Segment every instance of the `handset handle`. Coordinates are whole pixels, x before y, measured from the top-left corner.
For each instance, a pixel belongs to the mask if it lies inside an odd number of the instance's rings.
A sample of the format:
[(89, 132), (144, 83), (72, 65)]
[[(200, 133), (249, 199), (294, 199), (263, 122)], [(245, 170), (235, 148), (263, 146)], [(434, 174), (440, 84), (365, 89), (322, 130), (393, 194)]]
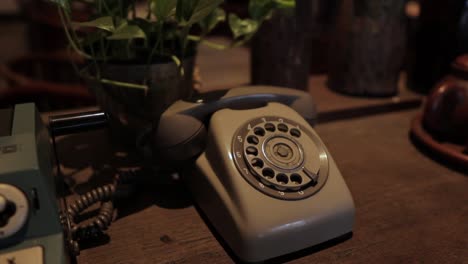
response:
[(154, 136), (154, 144), (171, 160), (186, 160), (199, 154), (204, 149), (204, 140), (206, 133), (204, 122), (215, 112), (225, 108), (236, 109), (250, 109), (264, 106), (271, 102), (276, 102), (284, 104), (290, 107), (300, 114), (307, 121), (312, 125), (315, 121), (317, 116), (315, 104), (309, 94), (302, 91), (286, 88), (267, 86), (246, 86), (231, 89), (226, 91), (217, 91), (212, 93), (208, 93), (195, 98), (193, 101), (177, 101), (166, 110), (161, 117), (158, 128)]
[(317, 116), (316, 106), (310, 94), (302, 91), (288, 88), (269, 86), (245, 86), (228, 90), (216, 91), (203, 94), (195, 97), (190, 101), (179, 101), (175, 103), (166, 111), (167, 115), (180, 114), (192, 116), (200, 120), (204, 120), (213, 113), (224, 108), (237, 109), (249, 109), (263, 106), (270, 102), (278, 102), (289, 106), (301, 115), (311, 124), (315, 123)]

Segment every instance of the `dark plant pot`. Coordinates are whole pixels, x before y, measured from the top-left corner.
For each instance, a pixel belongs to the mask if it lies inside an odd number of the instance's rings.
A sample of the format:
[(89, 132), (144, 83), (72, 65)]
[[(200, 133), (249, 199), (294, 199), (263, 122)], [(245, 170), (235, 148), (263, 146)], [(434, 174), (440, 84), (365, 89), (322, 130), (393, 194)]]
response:
[(149, 90), (145, 92), (144, 90), (135, 88), (129, 88), (106, 84), (100, 82), (92, 79), (88, 79), (90, 89), (96, 96), (96, 100), (103, 110), (107, 112), (110, 118), (111, 132), (119, 142), (125, 143), (128, 147), (132, 147), (150, 144), (143, 139), (157, 126), (161, 115), (171, 104), (180, 99), (187, 99), (192, 95), (193, 89), (193, 78), (194, 58), (188, 58), (183, 61), (184, 75), (181, 76), (178, 66), (173, 62), (150, 65), (149, 70), (145, 64), (107, 64), (101, 67), (102, 78), (123, 82), (141, 84), (145, 78), (148, 78)]
[(309, 73), (310, 57), (310, 53), (312, 2), (309, 0), (300, 0), (296, 2), (296, 10), (290, 14), (286, 12), (278, 10), (269, 21), (265, 21), (259, 31), (253, 39), (251, 47), (251, 80), (252, 84), (256, 84), (280, 86), (294, 88), (302, 90), (307, 90)]
[(329, 74), (328, 86), (333, 90), (347, 94), (363, 96), (394, 96), (398, 91), (397, 85), (405, 54), (405, 45), (406, 17), (404, 11), (406, 0), (342, 0), (332, 42), (330, 49)]

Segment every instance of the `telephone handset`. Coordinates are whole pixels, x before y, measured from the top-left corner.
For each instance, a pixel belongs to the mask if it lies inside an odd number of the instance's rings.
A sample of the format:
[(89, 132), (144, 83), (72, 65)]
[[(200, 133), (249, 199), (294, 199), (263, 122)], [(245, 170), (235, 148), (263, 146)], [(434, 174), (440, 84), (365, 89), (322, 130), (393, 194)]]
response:
[(350, 193), (332, 157), (310, 124), (315, 119), (315, 107), (309, 95), (300, 91), (282, 88), (266, 87), (247, 87), (233, 89), (213, 101), (194, 103), (181, 101), (177, 102), (163, 114), (156, 138), (172, 159), (195, 157), (195, 173), (184, 177), (199, 206), (217, 231), (224, 239), (237, 256), (246, 261), (261, 261), (315, 245), (351, 232), (354, 224), (354, 204)]
[(179, 161), (187, 160), (200, 154), (203, 150), (206, 130), (205, 126), (212, 114), (219, 110), (227, 108), (234, 109), (250, 109), (263, 106), (270, 102), (278, 102), (289, 106), (299, 113), (311, 124), (315, 123), (317, 116), (315, 104), (310, 95), (302, 91), (292, 89), (269, 86), (247, 86), (226, 90), (216, 91), (195, 97), (190, 101), (179, 100), (172, 105), (162, 114), (157, 131), (154, 138), (155, 144), (158, 148), (160, 153), (164, 153), (165, 157), (170, 160)]

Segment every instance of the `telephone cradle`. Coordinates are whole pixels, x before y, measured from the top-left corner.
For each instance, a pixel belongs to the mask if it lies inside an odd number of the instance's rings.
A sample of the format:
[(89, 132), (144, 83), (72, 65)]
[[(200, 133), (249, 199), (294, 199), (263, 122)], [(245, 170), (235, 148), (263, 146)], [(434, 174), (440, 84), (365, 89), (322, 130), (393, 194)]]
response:
[[(312, 126), (316, 118), (315, 104), (309, 94), (297, 90), (266, 86), (247, 86), (200, 95), (190, 101), (177, 101), (162, 114), (158, 128), (152, 132), (153, 147), (172, 163), (185, 162), (190, 164), (190, 173), (182, 175), (184, 180), (199, 207), (216, 231), (239, 258), (249, 262), (263, 261), (316, 245), (352, 232), (355, 212), (353, 200), (344, 180), (331, 155)], [(31, 158), (48, 165), (39, 169), (42, 173), (24, 172), (21, 180), (13, 173), (20, 168), (10, 168), (8, 172), (0, 165), (0, 215), (8, 211), (2, 207), (2, 196), (6, 203), (23, 204), (26, 209), (20, 221), (17, 215), (21, 209), (10, 215), (6, 225), (0, 227), (1, 234), (14, 225), (14, 230), (0, 238), (0, 260), (21, 250), (40, 248), (41, 258), (48, 261), (36, 263), (65, 263), (63, 236), (60, 225), (50, 161), (41, 161), (38, 157), (31, 154)], [(86, 113), (52, 118), (50, 127), (64, 134), (79, 130), (91, 129), (99, 123), (92, 119), (104, 116)], [(45, 153), (39, 157), (50, 158), (47, 144), (42, 141), (15, 143), (23, 152), (16, 155)], [(15, 106), (13, 125), (18, 111), (27, 111), (37, 126), (30, 127), (31, 131), (42, 126), (32, 103)], [(11, 140), (18, 132), (2, 137), (0, 133), (0, 148), (11, 145)], [(33, 235), (36, 226), (46, 222), (51, 224), (49, 229)], [(35, 202), (40, 202), (47, 214), (40, 217), (41, 212), (33, 212)], [(0, 164), (9, 163), (12, 156), (0, 154)], [(10, 185), (16, 195), (4, 190), (3, 185)], [(41, 136), (48, 137), (47, 130), (40, 129)], [(9, 131), (19, 131), (16, 124)], [(31, 190), (36, 190), (36, 196), (31, 196)], [(47, 240), (51, 236), (56, 237), (54, 241)]]

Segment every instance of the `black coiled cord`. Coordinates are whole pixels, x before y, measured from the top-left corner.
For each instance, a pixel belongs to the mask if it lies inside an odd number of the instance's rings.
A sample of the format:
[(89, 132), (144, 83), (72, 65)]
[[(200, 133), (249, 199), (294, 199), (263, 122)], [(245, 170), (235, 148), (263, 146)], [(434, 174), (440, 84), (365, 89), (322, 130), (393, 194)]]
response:
[(82, 195), (75, 201), (69, 206), (68, 211), (69, 217), (75, 221), (76, 216), (92, 205), (98, 202), (109, 201), (113, 196), (115, 192), (116, 188), (116, 184), (108, 184), (103, 186), (96, 188)]
[[(137, 175), (136, 171), (120, 171), (115, 175), (113, 183), (107, 184), (96, 188), (82, 195), (68, 207), (67, 216), (62, 216), (62, 218), (68, 217), (71, 223), (71, 230), (72, 238), (69, 239), (68, 244), (71, 253), (76, 256), (80, 254), (80, 242), (102, 236), (112, 222), (114, 213), (114, 201), (123, 198), (127, 197), (133, 193), (135, 183)], [(99, 202), (101, 202), (99, 213), (90, 221), (86, 224), (76, 223), (76, 217), (91, 206)]]

